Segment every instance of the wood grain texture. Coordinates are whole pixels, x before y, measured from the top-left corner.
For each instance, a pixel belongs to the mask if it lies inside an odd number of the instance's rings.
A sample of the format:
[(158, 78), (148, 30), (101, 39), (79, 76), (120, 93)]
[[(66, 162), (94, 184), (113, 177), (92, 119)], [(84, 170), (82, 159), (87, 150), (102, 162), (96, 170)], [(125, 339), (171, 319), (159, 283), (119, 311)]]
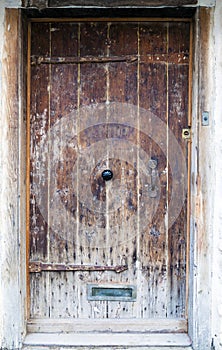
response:
[(82, 320), (64, 319), (34, 319), (29, 321), (28, 328), (28, 333), (34, 333), (38, 332), (43, 333), (56, 333), (65, 332), (82, 333), (95, 332), (99, 330), (100, 333), (105, 332), (110, 332), (111, 330), (116, 333), (132, 332), (132, 331), (143, 334), (144, 333), (153, 333), (157, 332), (172, 333), (186, 333), (187, 325), (187, 321), (179, 319), (175, 321), (174, 319), (155, 319), (142, 319), (136, 321), (127, 319), (113, 319), (99, 320), (99, 319), (91, 321), (86, 319)]
[[(154, 6), (152, 7), (161, 6), (179, 6), (184, 5), (197, 4), (197, 0), (145, 0), (141, 0), (135, 1), (131, 0), (111, 0), (103, 1), (96, 2), (92, 0), (86, 0), (88, 1), (84, 1), (84, 5), (88, 5), (107, 6), (128, 6), (132, 5), (137, 6)], [(61, 3), (61, 0), (49, 0), (49, 5), (50, 7), (65, 6), (64, 2)], [(81, 1), (77, 0), (72, 0), (67, 2), (68, 6), (74, 5), (81, 4)]]
[[(186, 199), (186, 186), (179, 182), (173, 185), (175, 172), (181, 177), (180, 169), (175, 170), (176, 164), (168, 164), (173, 157), (167, 150), (171, 131), (186, 157), (187, 145), (180, 135), (187, 122), (189, 66), (189, 23), (141, 22), (123, 23), (101, 22), (86, 22), (82, 23), (33, 23), (31, 55), (40, 56), (73, 58), (72, 65), (65, 61), (61, 64), (47, 62), (32, 66), (31, 105), (31, 160), (30, 261), (41, 261), (48, 266), (98, 265), (97, 271), (44, 271), (31, 274), (31, 318), (118, 319), (180, 319), (185, 317), (186, 285), (186, 201), (172, 228), (168, 227), (169, 214), (168, 210), (172, 188), (179, 193), (180, 186), (184, 186), (184, 194)], [(137, 285), (137, 298), (135, 302), (112, 301), (91, 301), (87, 299), (87, 283), (130, 285)], [(114, 266), (127, 265), (128, 269), (118, 274), (114, 271), (98, 271), (99, 266)], [(158, 193), (150, 199), (148, 189), (154, 173)], [(106, 58), (136, 56), (136, 61), (109, 62)], [(114, 178), (106, 183), (101, 176), (103, 169), (112, 169)], [(80, 57), (96, 57), (104, 60), (81, 64)], [(157, 169), (152, 173), (148, 165), (150, 159), (157, 162)]]
[(73, 0), (69, 1), (59, 0), (51, 0), (47, 1), (43, 0), (30, 0), (32, 1), (23, 0), (23, 7), (36, 7), (40, 9), (45, 9), (43, 8), (51, 7), (76, 6), (78, 5), (87, 6), (91, 5), (107, 7), (118, 6), (131, 6), (129, 5), (138, 6), (150, 6), (154, 7), (159, 6), (179, 6), (186, 5), (197, 4), (197, 0), (166, 0), (168, 1), (160, 0), (139, 0), (135, 1), (131, 0), (108, 0), (104, 1), (86, 0)]
[(20, 31), (21, 21), (19, 9), (6, 9), (2, 5), (1, 12), (2, 27), (1, 36), (1, 92), (0, 145), (1, 171), (0, 198), (1, 202), (0, 211), (1, 232), (0, 243), (1, 248), (0, 259), (0, 273), (1, 277), (0, 290), (1, 299), (0, 304), (1, 313), (0, 320), (0, 347), (5, 348), (16, 348), (20, 346), (21, 342), (21, 334), (24, 329), (23, 319), (25, 312), (24, 298), (25, 288), (21, 292), (20, 285), (25, 286), (23, 271), (21, 265), (25, 263), (25, 251), (24, 242), (19, 233), (24, 229), (24, 225), (20, 221), (24, 216), (24, 209), (20, 205), (24, 205), (24, 201), (19, 199), (19, 195), (24, 195), (22, 184), (25, 182), (24, 167), (20, 168), (21, 164), (20, 152), (21, 142), (19, 135), (19, 129), (21, 125), (24, 127), (22, 117), (23, 104), (21, 104), (20, 92), (20, 83), (23, 79), (22, 74), (22, 61), (20, 58)]

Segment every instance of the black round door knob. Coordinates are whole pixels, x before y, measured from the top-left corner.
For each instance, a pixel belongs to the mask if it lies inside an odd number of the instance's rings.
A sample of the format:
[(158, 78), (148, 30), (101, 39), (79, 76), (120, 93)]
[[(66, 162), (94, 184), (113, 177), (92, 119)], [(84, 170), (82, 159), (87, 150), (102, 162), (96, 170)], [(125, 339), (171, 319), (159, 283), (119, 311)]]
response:
[(103, 171), (102, 174), (102, 178), (106, 181), (108, 181), (112, 179), (113, 177), (113, 172), (111, 170), (107, 169)]

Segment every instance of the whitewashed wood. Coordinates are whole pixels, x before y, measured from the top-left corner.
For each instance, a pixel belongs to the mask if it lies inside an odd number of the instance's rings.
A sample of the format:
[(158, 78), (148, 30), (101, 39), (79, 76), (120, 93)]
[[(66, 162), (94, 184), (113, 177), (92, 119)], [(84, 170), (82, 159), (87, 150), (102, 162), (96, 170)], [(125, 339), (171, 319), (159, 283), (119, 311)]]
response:
[(63, 334), (47, 333), (49, 334), (42, 333), (34, 334), (30, 333), (25, 337), (24, 345), (37, 345), (35, 346), (46, 344), (44, 345), (79, 346), (107, 346), (108, 342), (110, 346), (125, 346), (129, 347), (134, 346), (179, 346), (188, 347), (192, 344), (188, 336), (184, 334), (144, 334), (142, 337), (141, 334), (128, 334), (124, 333), (120, 334), (112, 334), (108, 333), (102, 334), (93, 334), (89, 333), (83, 336), (71, 333)]
[[(212, 55), (214, 55), (212, 26), (214, 14), (214, 9), (201, 8), (197, 11), (194, 30), (195, 36), (194, 43), (195, 47), (193, 84), (193, 120), (192, 161), (192, 173), (193, 179), (191, 187), (192, 196), (191, 207), (191, 243), (194, 249), (191, 255), (191, 281), (190, 285), (191, 289), (189, 305), (189, 332), (193, 340), (193, 345), (194, 349), (205, 349), (211, 348), (213, 333), (211, 333), (212, 295), (211, 265), (213, 256), (213, 240), (217, 245), (214, 235), (214, 231), (211, 225), (213, 216), (212, 207), (215, 200), (214, 196), (217, 190), (214, 186), (216, 177), (220, 170), (212, 171), (216, 164), (210, 154), (214, 154), (216, 145), (219, 139), (212, 135), (213, 115), (211, 115), (210, 123), (211, 127), (201, 127), (201, 117), (203, 110), (207, 110), (211, 111), (212, 103), (215, 93), (212, 77), (215, 71), (215, 68), (212, 62)], [(199, 75), (199, 80), (195, 76), (197, 71)], [(217, 78), (221, 80), (221, 77), (216, 74)], [(218, 290), (221, 296), (221, 287)]]
[[(24, 105), (22, 101), (23, 95), (21, 91), (23, 81), (22, 76), (21, 38), (20, 34), (21, 26), (19, 9), (5, 9), (1, 1), (0, 10), (0, 59), (1, 63), (0, 68), (0, 104), (1, 108), (0, 127), (0, 179), (1, 177), (0, 189), (0, 258), (0, 348), (19, 348), (24, 329), (25, 311), (24, 295), (26, 291), (25, 272), (25, 193), (25, 179), (24, 168), (25, 160), (21, 154), (21, 149), (25, 156), (25, 130), (23, 110)], [(19, 136), (19, 131), (22, 126), (23, 131)], [(24, 235), (21, 237), (21, 231)], [(23, 165), (20, 161), (24, 161)]]
[[(79, 350), (110, 350), (123, 349), (125, 350), (125, 347), (120, 346), (116, 347), (109, 347), (105, 346), (99, 347), (87, 347), (83, 346), (79, 347), (79, 346), (74, 347), (52, 346), (35, 346), (37, 345), (31, 346), (27, 345), (22, 347), (22, 350), (74, 350), (72, 349)], [(154, 346), (149, 346), (149, 348), (141, 346), (135, 346), (137, 347), (131, 346), (133, 347), (127, 347), (128, 349), (133, 350), (193, 350), (192, 346), (186, 347), (188, 346), (166, 346), (168, 347), (162, 346), (158, 346), (152, 347)]]
[(28, 333), (33, 333), (37, 332), (44, 333), (50, 332), (48, 333), (73, 332), (77, 333), (79, 332), (83, 333), (94, 332), (114, 332), (121, 333), (127, 332), (150, 333), (161, 332), (166, 333), (170, 332), (175, 333), (186, 333), (187, 329), (187, 322), (183, 320), (158, 319), (142, 320), (137, 320), (129, 319), (125, 320), (121, 319), (116, 320), (112, 319), (107, 319), (101, 320), (95, 319), (91, 321), (84, 319), (75, 320), (67, 319), (33, 319), (28, 322), (27, 329)]
[[(126, 347), (122, 346), (109, 346), (111, 347), (105, 346), (86, 346), (88, 347), (82, 346), (70, 346), (72, 347), (66, 346), (46, 346), (48, 345), (43, 346), (39, 346), (33, 345), (35, 346), (29, 345), (24, 345), (21, 350), (74, 350), (72, 349), (79, 350), (114, 350), (121, 349), (126, 350)], [(195, 349), (191, 346), (148, 346), (150, 347), (144, 346), (127, 346), (127, 349), (134, 350), (192, 350)]]

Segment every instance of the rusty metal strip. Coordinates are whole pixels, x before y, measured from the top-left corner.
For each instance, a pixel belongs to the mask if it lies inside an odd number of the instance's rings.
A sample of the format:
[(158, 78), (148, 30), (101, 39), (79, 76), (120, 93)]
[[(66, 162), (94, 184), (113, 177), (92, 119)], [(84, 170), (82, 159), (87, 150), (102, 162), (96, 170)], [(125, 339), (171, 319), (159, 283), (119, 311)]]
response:
[(31, 56), (31, 65), (50, 64), (74, 64), (95, 63), (99, 63), (120, 62), (125, 62), (130, 63), (134, 62), (138, 60), (137, 56), (133, 56), (129, 55), (130, 56), (126, 56), (120, 57), (122, 56), (101, 57), (91, 57), (93, 56), (85, 57), (59, 57), (39, 56)]
[(39, 261), (29, 262), (29, 272), (32, 273), (36, 273), (44, 271), (52, 271), (56, 272), (61, 271), (115, 271), (116, 273), (120, 273), (128, 269), (129, 268), (125, 265), (109, 266), (86, 265), (76, 265), (72, 264), (52, 263), (47, 263)]

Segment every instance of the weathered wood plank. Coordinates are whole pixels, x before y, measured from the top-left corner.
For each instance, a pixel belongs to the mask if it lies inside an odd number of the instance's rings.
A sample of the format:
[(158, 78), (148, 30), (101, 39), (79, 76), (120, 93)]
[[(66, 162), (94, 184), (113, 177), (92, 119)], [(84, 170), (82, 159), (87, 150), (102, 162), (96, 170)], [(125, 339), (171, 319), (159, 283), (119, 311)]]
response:
[(120, 62), (132, 62), (137, 61), (137, 57), (130, 56), (126, 56), (122, 57), (121, 56), (105, 57), (92, 57), (88, 56), (84, 57), (76, 57), (78, 58), (72, 57), (50, 57), (32, 56), (31, 59), (31, 63), (32, 65), (45, 64), (43, 63), (50, 64), (74, 64), (95, 63), (99, 63)]
[(43, 271), (114, 271), (118, 273), (122, 272), (128, 269), (128, 267), (126, 266), (102, 266), (94, 265), (96, 266), (84, 265), (64, 264), (54, 264), (39, 262), (30, 262), (29, 267), (29, 271), (31, 272), (35, 272), (35, 273)]
[[(25, 287), (21, 292), (21, 286), (25, 286), (24, 270), (21, 265), (24, 263), (24, 241), (20, 235), (21, 230), (25, 234), (24, 225), (21, 225), (20, 220), (24, 215), (24, 201), (19, 199), (20, 195), (25, 195), (22, 186), (25, 182), (25, 177), (21, 167), (21, 153), (25, 153), (24, 149), (21, 151), (21, 140), (19, 136), (19, 129), (22, 124), (22, 108), (25, 106), (21, 102), (21, 91), (20, 84), (23, 79), (22, 73), (21, 44), (22, 39), (20, 35), (21, 21), (19, 9), (5, 8), (4, 4), (1, 4), (1, 68), (1, 77), (0, 98), (1, 102), (0, 135), (0, 160), (1, 164), (0, 169), (1, 178), (0, 191), (0, 219), (1, 225), (0, 244), (1, 248), (0, 259), (0, 274), (1, 278), (0, 289), (1, 298), (0, 303), (1, 314), (0, 319), (0, 347), (5, 348), (18, 348), (21, 343), (21, 335), (24, 330), (24, 324), (23, 322), (25, 310), (24, 300)], [(21, 209), (21, 202), (23, 206)]]
[[(47, 91), (49, 80), (49, 66), (41, 67), (32, 67), (31, 72), (32, 87), (31, 89), (30, 104), (31, 106), (30, 117), (30, 197), (30, 254), (31, 258), (36, 259), (40, 258), (45, 259), (47, 254), (47, 232), (48, 228), (47, 217), (47, 212), (43, 214), (40, 207), (41, 201), (48, 201), (48, 194), (46, 190), (42, 198), (37, 198), (38, 191), (35, 187), (37, 183), (40, 189), (45, 182), (45, 180), (48, 176), (48, 165), (47, 156), (44, 160), (39, 152), (39, 144), (49, 129), (49, 104), (48, 89)], [(31, 50), (34, 54), (38, 52), (45, 55), (49, 54), (49, 23), (43, 24), (34, 24), (32, 27), (32, 31)]]
[[(173, 181), (176, 191), (184, 187), (184, 203), (181, 207), (181, 211), (178, 217), (174, 221), (173, 225), (169, 229), (168, 243), (169, 245), (169, 277), (171, 296), (169, 302), (171, 306), (170, 311), (172, 316), (178, 315), (180, 317), (185, 317), (186, 285), (186, 272), (187, 228), (186, 224), (187, 212), (187, 202), (186, 183), (184, 186), (184, 181), (187, 182), (187, 173), (184, 174), (182, 169), (180, 169), (180, 176), (173, 178), (169, 177), (169, 188), (168, 192), (170, 201), (172, 193), (172, 183)], [(168, 82), (169, 100), (169, 121), (168, 119), (169, 130), (172, 131), (177, 140), (178, 144), (184, 155), (184, 160), (187, 168), (188, 161), (187, 156), (187, 142), (181, 138), (183, 128), (187, 128), (188, 118), (187, 120), (188, 110), (189, 66), (169, 65), (169, 78)], [(185, 54), (189, 52), (189, 34), (190, 32), (189, 23), (180, 23), (177, 27), (172, 24), (169, 25), (169, 51), (178, 51)], [(172, 149), (169, 147), (169, 158), (173, 160)], [(171, 163), (171, 167), (177, 169), (177, 164)], [(175, 173), (179, 174), (178, 169)], [(174, 302), (177, 298), (178, 302)]]
[[(186, 305), (184, 303), (186, 299), (185, 292), (186, 294), (186, 250), (187, 234), (186, 220), (187, 216), (186, 203), (187, 194), (185, 191), (183, 194), (185, 202), (181, 209), (180, 215), (177, 217), (169, 231), (169, 263), (170, 267), (169, 274), (169, 278), (171, 285), (170, 289), (171, 293), (170, 304), (172, 305), (171, 312), (175, 315), (179, 314), (182, 318), (185, 314), (185, 309)], [(188, 77), (188, 69), (174, 66), (169, 68), (169, 127), (173, 132), (177, 139), (180, 146), (184, 153), (185, 158), (187, 163), (187, 142), (181, 138), (182, 130), (187, 124), (187, 105)], [(169, 201), (171, 197), (172, 185), (172, 181), (174, 181), (174, 189), (179, 189), (184, 185), (184, 181), (187, 181), (187, 174), (183, 174), (181, 168), (181, 176), (177, 178), (170, 178), (169, 185)], [(177, 126), (173, 121), (177, 118)], [(179, 302), (175, 302), (180, 294)], [(177, 167), (177, 165), (171, 163), (171, 166)]]
[(183, 320), (165, 319), (156, 319), (137, 320), (136, 322), (132, 319), (115, 319), (103, 319), (105, 320), (94, 319), (93, 322), (85, 319), (72, 320), (68, 319), (33, 319), (28, 321), (28, 333), (33, 333), (37, 332), (44, 333), (50, 332), (49, 333), (71, 332), (75, 333), (102, 332), (110, 332), (121, 333), (125, 332), (152, 333), (159, 332), (168, 333), (187, 333), (187, 321)]
[(23, 7), (36, 7), (40, 9), (51, 7), (76, 6), (92, 6), (92, 5), (105, 7), (126, 6), (154, 6), (152, 7), (161, 6), (179, 6), (186, 5), (197, 4), (197, 0), (165, 0), (167, 1), (161, 0), (108, 0), (104, 1), (100, 0), (70, 0), (72, 1), (64, 0), (48, 0), (50, 1), (42, 0), (30, 0), (32, 1), (23, 0)]
[[(140, 88), (140, 107), (147, 112), (141, 113), (140, 122), (141, 125), (146, 125), (146, 118), (156, 118), (164, 123), (160, 129), (157, 129), (155, 121), (149, 123), (149, 130), (150, 134), (158, 135), (161, 143), (157, 144), (154, 140), (145, 133), (140, 132), (140, 145), (145, 152), (148, 159), (154, 159), (157, 163), (158, 180), (156, 185), (158, 189), (156, 198), (148, 198), (141, 197), (140, 214), (141, 222), (144, 226), (140, 238), (141, 242), (142, 272), (146, 288), (150, 292), (146, 294), (143, 306), (143, 314), (147, 317), (165, 317), (167, 305), (166, 306), (167, 284), (166, 278), (167, 262), (167, 228), (165, 224), (166, 206), (166, 190), (167, 186), (166, 171), (167, 164), (166, 155), (162, 150), (167, 149), (167, 133), (166, 129), (167, 117), (166, 109), (167, 103), (167, 69), (166, 64), (149, 63), (147, 54), (151, 51), (156, 53), (167, 52), (167, 23), (159, 24), (161, 23), (142, 23), (140, 27), (140, 50), (141, 54), (140, 79), (141, 83)], [(144, 217), (148, 217), (148, 222), (144, 225)]]

